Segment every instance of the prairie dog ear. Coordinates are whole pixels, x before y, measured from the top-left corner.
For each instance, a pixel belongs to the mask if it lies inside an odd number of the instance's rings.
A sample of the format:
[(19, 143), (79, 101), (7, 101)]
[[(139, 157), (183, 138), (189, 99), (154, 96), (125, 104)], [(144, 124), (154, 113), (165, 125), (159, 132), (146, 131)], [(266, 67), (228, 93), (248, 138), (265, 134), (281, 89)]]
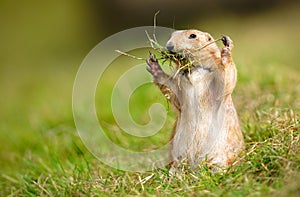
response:
[(213, 37), (208, 33), (206, 33), (205, 36), (206, 36), (206, 40), (209, 42), (213, 40)]

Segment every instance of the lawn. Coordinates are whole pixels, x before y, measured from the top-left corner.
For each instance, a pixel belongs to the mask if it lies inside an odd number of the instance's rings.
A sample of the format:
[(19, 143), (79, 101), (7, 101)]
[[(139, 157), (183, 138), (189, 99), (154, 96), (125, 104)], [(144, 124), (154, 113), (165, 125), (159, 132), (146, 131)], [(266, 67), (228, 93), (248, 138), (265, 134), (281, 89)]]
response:
[[(300, 67), (299, 63), (300, 39), (299, 13), (297, 7), (288, 7), (250, 16), (238, 18), (226, 15), (221, 21), (217, 17), (194, 25), (194, 27), (207, 31), (217, 38), (221, 34), (229, 35), (235, 42), (234, 57), (238, 71), (238, 83), (233, 95), (233, 99), (237, 109), (246, 145), (245, 151), (241, 153), (236, 162), (240, 164), (229, 168), (224, 173), (214, 173), (202, 165), (194, 171), (185, 166), (182, 174), (170, 175), (167, 168), (157, 169), (147, 172), (128, 172), (115, 169), (103, 164), (89, 152), (82, 142), (77, 132), (72, 115), (72, 90), (77, 70), (84, 57), (82, 54), (75, 57), (54, 57), (51, 49), (39, 53), (39, 58), (32, 60), (30, 54), (22, 59), (9, 60), (2, 57), (3, 62), (12, 62), (16, 65), (2, 64), (0, 78), (2, 94), (0, 100), (0, 196), (119, 196), (130, 195), (161, 196), (167, 195), (192, 196), (300, 196), (300, 145), (299, 141), (300, 123)], [(160, 133), (148, 139), (137, 139), (122, 133), (116, 125), (110, 109), (110, 94), (117, 76), (133, 63), (129, 57), (121, 57), (106, 73), (103, 82), (99, 85), (95, 99), (99, 121), (104, 126), (112, 141), (121, 146), (135, 150), (142, 150), (154, 148), (168, 141), (168, 137), (176, 117), (169, 105), (154, 85), (148, 84), (136, 90), (130, 102), (132, 118), (143, 125), (149, 121), (148, 109), (152, 102), (159, 102), (166, 107), (168, 116), (166, 124)], [(147, 52), (138, 52), (138, 56), (147, 57)], [(122, 62), (122, 69), (118, 67)]]

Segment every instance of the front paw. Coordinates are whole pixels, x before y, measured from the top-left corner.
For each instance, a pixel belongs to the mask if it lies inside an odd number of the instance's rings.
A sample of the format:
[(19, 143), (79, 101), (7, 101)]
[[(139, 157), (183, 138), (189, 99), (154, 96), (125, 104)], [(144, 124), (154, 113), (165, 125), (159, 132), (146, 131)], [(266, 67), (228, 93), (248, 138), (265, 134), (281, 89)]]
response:
[(146, 60), (146, 62), (148, 65), (146, 68), (148, 72), (149, 72), (155, 77), (156, 77), (161, 74), (163, 73), (163, 71), (156, 58), (155, 55), (153, 55), (150, 51), (150, 58)]
[(222, 41), (225, 47), (230, 49), (230, 51), (233, 47), (233, 43), (231, 39), (227, 36), (226, 35), (222, 35)]

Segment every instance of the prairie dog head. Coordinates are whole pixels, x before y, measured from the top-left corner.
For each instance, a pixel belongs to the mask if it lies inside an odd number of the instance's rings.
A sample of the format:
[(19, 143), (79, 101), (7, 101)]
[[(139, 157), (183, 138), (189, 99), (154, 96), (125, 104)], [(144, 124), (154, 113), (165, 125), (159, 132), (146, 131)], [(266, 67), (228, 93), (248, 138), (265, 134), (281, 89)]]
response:
[(197, 61), (201, 64), (208, 59), (212, 58), (220, 58), (220, 51), (216, 43), (210, 43), (214, 41), (213, 37), (208, 33), (197, 30), (191, 29), (193, 30), (179, 30), (172, 33), (171, 37), (167, 43), (166, 48), (169, 52), (174, 53), (178, 53), (186, 57), (193, 58), (197, 63)]

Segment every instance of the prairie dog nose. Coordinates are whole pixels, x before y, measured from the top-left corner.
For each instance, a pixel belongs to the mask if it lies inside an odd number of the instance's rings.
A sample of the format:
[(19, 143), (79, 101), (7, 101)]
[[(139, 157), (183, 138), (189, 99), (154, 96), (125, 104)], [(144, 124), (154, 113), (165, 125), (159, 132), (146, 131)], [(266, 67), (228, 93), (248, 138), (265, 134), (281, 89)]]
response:
[(170, 52), (174, 52), (173, 49), (174, 51), (174, 46), (172, 42), (168, 42), (166, 45), (166, 49)]

